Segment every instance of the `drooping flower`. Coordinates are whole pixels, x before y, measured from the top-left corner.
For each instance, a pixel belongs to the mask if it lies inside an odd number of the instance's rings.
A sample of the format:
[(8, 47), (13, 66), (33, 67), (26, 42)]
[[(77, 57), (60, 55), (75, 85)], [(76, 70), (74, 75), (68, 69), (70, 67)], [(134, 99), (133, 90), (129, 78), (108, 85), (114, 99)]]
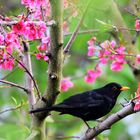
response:
[(140, 31), (140, 19), (136, 19), (135, 23), (135, 27), (136, 31)]
[(123, 63), (117, 62), (118, 61), (113, 61), (111, 65), (111, 70), (114, 71), (121, 71), (123, 67)]
[(74, 85), (71, 80), (70, 77), (65, 77), (67, 78), (63, 78), (61, 81), (61, 91), (65, 92), (69, 90), (68, 89), (73, 87)]
[(139, 53), (136, 57), (136, 63), (140, 64), (140, 56)]
[(84, 79), (86, 79), (84, 80), (88, 83), (92, 83), (95, 82), (96, 78), (100, 76), (102, 72), (100, 67), (98, 67), (94, 70), (88, 70), (87, 74)]
[(94, 54), (95, 49), (94, 46), (89, 46), (88, 49), (88, 54), (86, 55), (90, 56), (93, 56)]
[(37, 60), (45, 60), (46, 62), (49, 61), (49, 57), (44, 54), (46, 53), (40, 53), (36, 54), (36, 56)]
[(96, 40), (96, 37), (91, 38), (87, 43), (88, 43), (88, 51), (87, 55), (89, 56), (93, 56), (95, 51), (95, 47), (94, 44)]
[(95, 40), (96, 42), (96, 37), (92, 37), (87, 43), (88, 43), (88, 46), (94, 46)]

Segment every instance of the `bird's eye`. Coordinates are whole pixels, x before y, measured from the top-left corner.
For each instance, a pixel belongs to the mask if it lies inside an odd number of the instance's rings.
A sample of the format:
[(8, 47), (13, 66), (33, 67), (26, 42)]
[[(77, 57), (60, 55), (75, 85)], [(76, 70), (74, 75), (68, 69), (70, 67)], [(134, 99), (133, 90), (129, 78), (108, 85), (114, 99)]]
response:
[(114, 87), (111, 89), (116, 90), (117, 90), (117, 87)]

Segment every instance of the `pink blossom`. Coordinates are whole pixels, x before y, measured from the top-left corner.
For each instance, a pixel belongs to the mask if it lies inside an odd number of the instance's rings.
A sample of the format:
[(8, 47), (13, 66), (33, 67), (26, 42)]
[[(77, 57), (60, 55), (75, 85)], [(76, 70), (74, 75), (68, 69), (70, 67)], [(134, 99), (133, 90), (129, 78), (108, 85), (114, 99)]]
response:
[(28, 6), (29, 4), (29, 0), (21, 0), (21, 4)]
[(42, 37), (42, 43), (48, 45), (46, 46), (50, 46), (50, 37), (48, 36), (46, 37)]
[(45, 7), (46, 3), (46, 0), (36, 0), (36, 6), (39, 7), (44, 5)]
[(14, 32), (20, 35), (23, 35), (25, 31), (25, 26), (24, 21), (21, 21), (16, 24), (14, 25), (13, 26), (12, 28)]
[(29, 40), (33, 40), (37, 39), (37, 30), (35, 24), (32, 22), (26, 22), (26, 26), (25, 35)]
[(43, 45), (38, 46), (38, 50), (41, 51), (46, 51), (47, 48), (46, 44), (41, 44)]
[(101, 59), (100, 57), (100, 62), (103, 64), (107, 64), (108, 60), (108, 58), (106, 58), (102, 57)]
[(15, 49), (13, 48), (17, 49), (21, 48), (21, 47), (18, 35), (13, 32), (12, 32), (5, 34), (5, 42), (7, 47), (12, 47), (11, 50), (12, 48)]
[(34, 8), (35, 6), (35, 0), (21, 0), (21, 4), (22, 4), (30, 8)]
[(124, 54), (125, 50), (125, 47), (123, 46), (121, 46), (115, 50), (118, 54)]
[(42, 14), (40, 9), (36, 9), (33, 13), (33, 15), (34, 19), (42, 20)]
[(67, 78), (63, 78), (61, 81), (61, 91), (65, 92), (69, 90), (68, 89), (73, 87), (74, 85), (70, 79), (70, 77), (65, 77)]
[(139, 100), (135, 103), (134, 110), (135, 111), (136, 111), (140, 109), (140, 100)]
[(135, 25), (136, 31), (140, 31), (140, 19), (138, 19), (135, 21)]
[(85, 80), (87, 83), (91, 83), (95, 82), (96, 78), (96, 74), (95, 74), (94, 70), (88, 70), (86, 77), (85, 75)]
[(63, 24), (63, 28), (64, 32), (68, 32), (69, 31), (69, 27), (67, 21), (64, 21)]
[(136, 92), (135, 93), (135, 99), (137, 99), (137, 103), (136, 101), (134, 108), (134, 111), (136, 111), (140, 109), (140, 82), (138, 82), (138, 87)]
[(45, 22), (42, 21), (41, 20), (37, 26), (37, 34), (38, 38), (40, 38), (44, 37), (44, 33), (45, 33), (47, 28)]
[(99, 66), (98, 68), (97, 66), (96, 70), (88, 70), (86, 77), (85, 75), (85, 80), (87, 83), (91, 83), (95, 82), (96, 78), (100, 76), (102, 72)]
[(121, 71), (123, 67), (123, 63), (117, 62), (118, 61), (113, 61), (111, 65), (111, 70), (114, 71)]
[(0, 32), (0, 44), (1, 46), (4, 42), (4, 37)]
[(49, 57), (48, 56), (44, 56), (44, 59), (47, 63), (49, 61)]
[(111, 48), (115, 48), (116, 44), (116, 43), (113, 39), (110, 43), (110, 45), (113, 47)]
[(140, 63), (140, 57), (139, 53), (136, 57), (136, 61), (139, 65)]
[(88, 54), (86, 55), (90, 56), (93, 56), (94, 54), (95, 49), (94, 46), (89, 46), (88, 49)]
[(108, 50), (109, 46), (110, 46), (110, 42), (107, 40), (100, 44), (100, 45), (103, 49)]
[(67, 0), (64, 0), (64, 7), (67, 8), (68, 8), (69, 3), (68, 2)]
[(9, 58), (9, 59), (4, 60), (2, 64), (1, 63), (1, 67), (5, 70), (12, 70), (14, 66), (14, 60)]
[(8, 42), (14, 42), (15, 40), (16, 37), (17, 39), (17, 35), (14, 34), (16, 33), (10, 32), (6, 34), (5, 37), (5, 41)]
[(91, 38), (88, 42), (87, 42), (89, 46), (93, 46), (96, 40), (96, 37)]
[(13, 52), (13, 47), (11, 46), (6, 46), (6, 52), (9, 52), (7, 53), (12, 54)]
[(45, 62), (49, 61), (49, 57), (42, 53), (40, 53), (36, 54), (37, 61), (38, 60), (42, 60), (40, 59), (47, 61)]
[(36, 56), (37, 60), (44, 59), (44, 57), (43, 53), (40, 53), (36, 54)]

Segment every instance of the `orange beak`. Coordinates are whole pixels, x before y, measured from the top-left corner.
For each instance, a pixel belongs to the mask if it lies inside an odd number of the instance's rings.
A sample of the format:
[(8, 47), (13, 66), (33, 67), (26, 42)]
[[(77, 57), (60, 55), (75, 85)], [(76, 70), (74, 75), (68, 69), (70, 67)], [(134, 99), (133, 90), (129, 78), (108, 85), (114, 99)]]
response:
[(122, 91), (130, 89), (129, 87), (125, 86), (123, 86), (120, 90)]

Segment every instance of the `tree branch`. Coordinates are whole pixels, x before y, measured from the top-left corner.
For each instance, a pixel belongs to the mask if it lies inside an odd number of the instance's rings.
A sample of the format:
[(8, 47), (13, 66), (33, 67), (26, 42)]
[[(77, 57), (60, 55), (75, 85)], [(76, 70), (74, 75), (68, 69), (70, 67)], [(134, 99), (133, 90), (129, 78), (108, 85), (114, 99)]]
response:
[[(11, 26), (18, 23), (20, 21), (0, 21), (0, 25), (2, 26), (6, 25)], [(53, 26), (57, 23), (53, 20), (49, 20), (51, 21), (46, 22), (46, 26)], [(36, 21), (32, 21), (36, 24), (40, 23), (37, 21)]]
[(84, 135), (80, 140), (91, 140), (101, 133), (102, 132), (106, 130), (111, 128), (112, 125), (116, 123), (120, 120), (128, 116), (129, 115), (134, 114), (132, 113), (136, 113), (136, 111), (134, 111), (134, 104), (132, 101), (130, 104), (126, 106), (122, 109), (116, 113), (110, 116), (102, 122), (100, 123), (92, 129), (86, 133)]
[[(27, 73), (25, 73), (25, 80), (26, 80), (25, 84), (28, 90), (29, 90), (28, 95), (28, 99), (30, 107), (30, 109), (32, 109), (34, 104), (36, 103), (36, 100), (34, 90), (34, 81), (32, 79), (33, 75), (32, 68), (31, 59), (29, 51), (29, 45), (24, 41), (22, 41), (24, 50), (23, 61), (25, 65), (25, 66), (28, 70), (30, 74), (31, 76), (32, 74), (32, 77), (27, 75), (29, 74)], [(39, 98), (40, 96), (39, 90), (38, 93)], [(36, 89), (38, 90), (38, 88)]]
[(81, 25), (83, 21), (88, 10), (90, 5), (93, 0), (90, 0), (88, 3), (86, 9), (85, 7), (85, 11), (84, 11), (82, 16), (75, 30), (72, 35), (65, 48), (64, 49), (64, 53), (68, 53), (72, 44), (74, 41), (77, 35)]
[(18, 64), (20, 64), (27, 73), (32, 80), (36, 89), (38, 97), (41, 98), (40, 92), (37, 84), (34, 78), (28, 69), (17, 59), (12, 55), (11, 54), (7, 52)]
[[(99, 32), (99, 29), (88, 29), (86, 30), (81, 30), (80, 32), (79, 30), (77, 34), (86, 34), (90, 33)], [(73, 34), (73, 32), (67, 32), (69, 33), (64, 33), (64, 36), (68, 36)]]
[[(63, 57), (63, 10), (64, 6), (63, 5), (64, 1), (62, 0), (50, 0), (51, 10), (51, 19), (53, 19), (56, 23), (56, 25), (50, 27), (50, 52), (49, 50), (50, 56), (48, 70), (48, 75), (47, 73), (48, 80), (47, 85), (47, 89), (42, 99), (44, 100), (38, 100), (38, 102), (34, 105), (34, 109), (40, 108), (44, 107), (43, 108), (53, 105), (55, 101), (58, 94), (59, 92), (60, 94), (60, 83), (62, 75)], [(29, 135), (28, 140), (44, 140), (46, 137), (44, 121), (46, 117), (49, 114), (46, 112), (39, 112), (41, 113), (32, 114), (33, 119), (32, 122), (32, 132), (30, 136)]]
[(27, 90), (26, 88), (12, 82), (11, 82), (4, 80), (0, 80), (0, 82), (11, 86), (16, 87), (23, 90), (27, 93), (28, 92), (28, 88)]
[(21, 104), (15, 107), (13, 107), (6, 109), (2, 111), (0, 111), (0, 115), (7, 112), (16, 110), (20, 108), (24, 105), (22, 102)]

